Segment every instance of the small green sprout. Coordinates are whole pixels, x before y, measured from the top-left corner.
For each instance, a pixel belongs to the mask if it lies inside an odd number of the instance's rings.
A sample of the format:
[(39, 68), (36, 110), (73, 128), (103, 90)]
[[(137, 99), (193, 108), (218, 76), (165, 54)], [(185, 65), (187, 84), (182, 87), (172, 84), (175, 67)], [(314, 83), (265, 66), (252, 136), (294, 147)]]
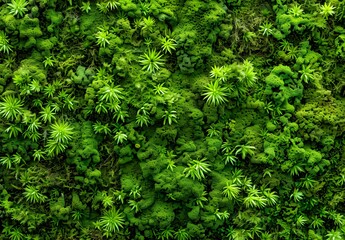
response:
[(312, 180), (314, 179), (308, 175), (307, 175), (303, 178), (301, 178), (301, 183), (299, 185), (307, 189), (309, 189), (313, 188), (314, 184), (318, 182), (316, 180)]
[(308, 80), (313, 80), (314, 78), (314, 74), (313, 74), (315, 70), (313, 69), (309, 66), (302, 65), (302, 70), (298, 71), (301, 75), (300, 78), (303, 82), (307, 83), (310, 81)]
[(24, 195), (27, 200), (32, 203), (42, 203), (46, 201), (47, 197), (39, 192), (39, 191), (36, 187), (32, 186), (29, 186), (25, 188), (25, 190)]
[(108, 113), (108, 109), (107, 108), (108, 104), (103, 102), (98, 102), (95, 108), (95, 109), (98, 114), (103, 113)]
[(19, 99), (12, 96), (13, 95), (9, 95), (4, 97), (2, 102), (0, 102), (0, 115), (5, 118), (9, 120), (13, 120), (16, 119), (23, 114), (23, 104), (22, 100)]
[(8, 9), (10, 10), (10, 14), (14, 15), (14, 16), (18, 15), (19, 17), (23, 17), (23, 15), (29, 10), (25, 7), (28, 5), (28, 1), (27, 3), (26, 0), (12, 0), (11, 3), (8, 4)]
[(44, 157), (45, 152), (39, 149), (35, 149), (37, 150), (34, 150), (34, 152), (32, 156), (33, 156), (35, 162), (36, 160), (39, 161), (42, 159), (45, 159), (45, 155)]
[(243, 183), (243, 180), (244, 176), (242, 170), (240, 169), (235, 168), (231, 173), (231, 177), (230, 180), (234, 183), (240, 185), (244, 184)]
[(102, 28), (97, 28), (100, 30), (95, 34), (96, 36), (98, 46), (99, 45), (104, 48), (106, 47), (106, 45), (110, 44), (109, 38), (110, 40), (110, 35), (108, 31), (107, 31)]
[(41, 127), (41, 123), (38, 118), (37, 119), (34, 115), (34, 117), (30, 118), (28, 122), (27, 122), (28, 124), (28, 128), (26, 128), (30, 131), (36, 131)]
[(174, 50), (175, 50), (177, 45), (176, 41), (173, 39), (166, 37), (160, 39), (162, 45), (162, 49), (165, 53), (169, 52), (171, 55), (173, 49)]
[(248, 156), (247, 155), (253, 156), (251, 155), (254, 155), (254, 150), (257, 149), (253, 146), (245, 145), (239, 145), (235, 146), (235, 149), (237, 149), (235, 152), (236, 155), (241, 155), (242, 159), (244, 159)]
[(24, 138), (27, 138), (33, 141), (33, 142), (37, 142), (40, 138), (41, 134), (36, 130), (26, 130), (23, 134)]
[(139, 186), (137, 185), (131, 189), (129, 196), (131, 196), (135, 199), (139, 198), (140, 196), (141, 198), (141, 192), (142, 188)]
[(292, 197), (294, 201), (297, 202), (301, 201), (303, 198), (304, 194), (297, 189), (294, 189), (293, 193), (290, 195), (290, 200)]
[(148, 48), (152, 45), (153, 41), (152, 38), (147, 37), (147, 38), (144, 39), (144, 43)]
[(168, 88), (164, 87), (164, 83), (160, 83), (162, 84), (155, 85), (154, 88), (154, 94), (157, 95), (164, 95), (168, 90)]
[(245, 60), (239, 72), (239, 76), (238, 79), (240, 83), (247, 87), (252, 87), (255, 83), (257, 79), (256, 74), (256, 73), (254, 70), (254, 68), (251, 62), (247, 60)]
[(194, 180), (195, 179), (201, 180), (205, 178), (205, 173), (212, 171), (209, 169), (210, 165), (211, 164), (206, 163), (206, 158), (199, 160), (192, 160), (188, 163), (188, 167), (184, 169), (184, 173), (186, 173), (186, 177), (190, 177)]
[(141, 128), (143, 125), (148, 126), (149, 121), (149, 117), (145, 115), (139, 114), (137, 114), (136, 119), (136, 124), (140, 126)]
[(12, 156), (13, 162), (14, 163), (18, 165), (19, 164), (22, 162), (23, 162), (23, 160), (22, 156), (17, 153)]
[(84, 215), (83, 212), (82, 212), (78, 210), (74, 210), (76, 211), (72, 211), (72, 219), (75, 221), (79, 221), (82, 217)]
[(121, 131), (120, 131), (116, 132), (116, 133), (114, 137), (114, 141), (115, 140), (117, 144), (120, 144), (127, 140), (127, 135)]
[(229, 218), (230, 216), (230, 215), (226, 210), (223, 212), (219, 212), (219, 209), (216, 209), (215, 213), (214, 213), (217, 218), (221, 220), (225, 220)]
[(46, 57), (44, 61), (43, 60), (44, 67), (50, 66), (51, 68), (53, 66), (55, 61), (52, 56), (48, 56), (50, 57)]
[(272, 177), (272, 172), (274, 172), (270, 169), (265, 169), (263, 172), (263, 177), (267, 177), (266, 176), (270, 178)]
[(267, 36), (271, 35), (273, 32), (273, 25), (271, 23), (267, 22), (263, 23), (263, 24), (259, 26), (259, 32), (263, 33), (262, 34), (262, 35)]
[(289, 42), (287, 40), (283, 39), (280, 46), (282, 51), (289, 51), (292, 46), (293, 48), (293, 45)]
[[(14, 57), (12, 56), (8, 56), (4, 61), (3, 63), (5, 67), (10, 69), (14, 67), (16, 61)], [(8, 53), (10, 53), (8, 52), (13, 50), (8, 48), (9, 46), (10, 48), (12, 47), (8, 44), (8, 40), (5, 41), (6, 44), (4, 44), (3, 40), (0, 40), (0, 51), (2, 51)], [(7, 36), (3, 37), (7, 39)], [(2, 34), (0, 31), (0, 35)], [(0, 38), (1, 39), (2, 39), (1, 35)], [(5, 47), (3, 46), (6, 45)]]
[(125, 122), (125, 118), (129, 116), (127, 111), (125, 110), (120, 109), (113, 114), (113, 118), (115, 118), (117, 123), (118, 122), (119, 122), (120, 119), (123, 122)]
[(94, 125), (93, 123), (93, 128), (95, 133), (109, 135), (111, 132), (110, 127), (109, 129), (108, 123), (104, 124), (100, 123), (102, 122), (97, 121)]
[(290, 7), (292, 8), (289, 8), (288, 13), (295, 17), (298, 17), (302, 15), (303, 14), (303, 10), (300, 5), (296, 4), (294, 4)]
[(190, 236), (186, 229), (182, 229), (182, 228), (180, 229), (174, 233), (174, 236), (176, 240), (189, 240), (190, 238)]
[(106, 3), (106, 7), (111, 10), (114, 10), (118, 8), (120, 4), (118, 1), (114, 0), (107, 0)]
[(164, 126), (167, 122), (170, 126), (173, 122), (177, 123), (177, 120), (176, 111), (170, 110), (172, 111), (164, 111), (163, 118), (163, 124)]
[(9, 239), (14, 240), (20, 240), (25, 239), (25, 235), (23, 234), (19, 228), (15, 227), (13, 227), (8, 234), (9, 235)]
[(247, 197), (243, 198), (243, 204), (248, 208), (262, 208), (266, 206), (267, 199), (261, 196), (258, 196), (253, 194), (249, 194)]
[(216, 80), (225, 81), (227, 76), (225, 69), (222, 65), (222, 67), (215, 66), (213, 67), (212, 68), (210, 72), (210, 77), (216, 79)]
[(231, 163), (232, 165), (236, 165), (235, 164), (237, 161), (238, 160), (236, 156), (231, 152), (226, 152), (223, 157), (225, 164)]
[(120, 201), (123, 205), (124, 201), (126, 194), (122, 191), (124, 190), (118, 191), (120, 190), (116, 190), (114, 193), (114, 194), (116, 198), (116, 200)]
[(299, 163), (297, 164), (296, 164), (289, 169), (289, 172), (291, 176), (298, 176), (300, 173), (305, 172), (300, 163)]
[(73, 131), (73, 127), (67, 122), (62, 121), (58, 121), (51, 125), (50, 138), (56, 142), (57, 143), (61, 143), (65, 144), (72, 140), (72, 137), (74, 133)]
[(208, 128), (207, 131), (207, 136), (210, 137), (219, 137), (221, 134), (222, 133), (213, 126), (210, 126), (209, 130)]
[(12, 52), (12, 47), (9, 43), (9, 41), (5, 32), (1, 31), (0, 32), (0, 52), (7, 53), (8, 55), (11, 50)]
[(203, 202), (207, 202), (209, 200), (205, 197), (207, 196), (207, 192), (205, 191), (203, 191), (201, 195), (197, 197), (195, 201), (196, 203), (196, 204), (202, 208), (204, 208), (204, 206)]
[(254, 32), (248, 31), (244, 33), (243, 36), (243, 40), (248, 43), (254, 43), (254, 41), (257, 37), (256, 33)]
[(167, 169), (171, 170), (169, 171), (174, 171), (174, 168), (176, 168), (175, 162), (171, 159), (166, 160), (168, 161)]
[(226, 152), (232, 152), (233, 148), (233, 147), (232, 143), (228, 140), (226, 140), (226, 141), (222, 143), (221, 148), (222, 148), (222, 152), (228, 153)]
[(223, 189), (224, 189), (223, 191), (223, 195), (231, 200), (235, 199), (239, 199), (238, 198), (240, 192), (240, 188), (237, 185), (230, 181), (226, 185)]
[(324, 222), (321, 218), (315, 217), (312, 219), (312, 221), (310, 225), (312, 228), (317, 229), (323, 226), (324, 224)]
[(12, 157), (11, 157), (8, 155), (4, 156), (6, 157), (1, 157), (0, 159), (0, 163), (5, 166), (6, 166), (7, 169), (10, 169), (12, 166), (13, 160), (12, 162)]
[(226, 98), (230, 94), (228, 93), (229, 89), (226, 87), (221, 87), (218, 80), (214, 81), (216, 82), (210, 83), (205, 87), (205, 92), (201, 95), (205, 96), (204, 99), (206, 99), (206, 103), (211, 105), (215, 105), (215, 106), (219, 105), (228, 101)]
[(298, 47), (294, 46), (292, 46), (288, 49), (287, 50), (287, 57), (290, 59), (296, 59), (299, 52)]
[(121, 100), (119, 99), (123, 99), (123, 91), (124, 89), (119, 86), (114, 86), (112, 83), (111, 85), (105, 86), (99, 90), (100, 97), (100, 101), (111, 102), (116, 102)]
[(46, 86), (45, 87), (43, 91), (46, 96), (50, 98), (52, 98), (53, 97), (55, 92), (56, 92), (56, 88), (53, 84), (49, 84)]
[(140, 209), (139, 206), (139, 202), (138, 202), (134, 200), (129, 200), (128, 203), (131, 208), (131, 210), (134, 210), (136, 214)]
[(55, 119), (55, 111), (51, 109), (51, 106), (49, 105), (42, 109), (44, 110), (40, 111), (41, 116), (40, 117), (43, 121), (44, 123), (49, 122), (47, 123), (51, 123), (51, 121)]
[(113, 197), (106, 194), (102, 194), (102, 204), (104, 208), (105, 206), (105, 208), (113, 206), (114, 202), (113, 201)]
[(247, 177), (244, 177), (241, 183), (241, 186), (247, 189), (250, 189), (248, 190), (250, 193), (254, 193), (253, 192), (257, 195), (259, 192), (260, 191), (256, 189), (255, 186), (253, 186), (251, 178)]
[(275, 193), (277, 192), (271, 191), (271, 189), (270, 188), (266, 188), (265, 190), (264, 188), (263, 194), (266, 198), (268, 203), (268, 205), (272, 206), (276, 204), (278, 200), (279, 196)]
[(89, 1), (87, 2), (82, 2), (82, 6), (80, 7), (82, 11), (88, 13), (91, 9), (91, 5)]
[(324, 5), (321, 5), (320, 8), (320, 13), (323, 17), (327, 19), (330, 16), (335, 14), (335, 7), (330, 4), (332, 3), (328, 3), (328, 5), (325, 1)]
[(164, 64), (165, 60), (163, 59), (161, 54), (154, 49), (152, 50), (149, 49), (147, 53), (144, 53), (144, 55), (139, 57), (139, 63), (144, 66), (143, 67), (142, 69), (147, 71), (151, 73), (155, 73), (154, 72), (159, 70), (160, 68), (164, 66)]
[(30, 84), (28, 86), (30, 87), (30, 91), (35, 92), (40, 92), (41, 90), (41, 85), (39, 81), (35, 79), (33, 80), (32, 80)]
[(146, 32), (153, 32), (155, 24), (155, 20), (149, 16), (150, 17), (144, 18), (143, 18), (140, 24), (142, 28), (143, 29), (141, 29), (143, 33)]
[(48, 156), (55, 156), (65, 151), (67, 147), (67, 145), (63, 143), (59, 142), (57, 142), (53, 139), (49, 139), (46, 145), (47, 151), (46, 151)]
[(326, 237), (328, 237), (324, 240), (342, 240), (344, 239), (342, 233), (338, 230), (336, 230), (332, 229), (332, 230), (327, 232)]
[(9, 138), (11, 138), (13, 135), (13, 137), (17, 137), (18, 135), (18, 134), (23, 132), (22, 127), (21, 129), (20, 125), (14, 124), (16, 125), (11, 125), (7, 128), (6, 128), (4, 132), (8, 133), (9, 134)]
[(147, 16), (148, 12), (149, 14), (150, 9), (150, 5), (149, 3), (141, 2), (140, 0), (139, 7), (144, 16)]
[(121, 105), (120, 107), (119, 102), (115, 101), (116, 102), (111, 102), (107, 103), (107, 106), (110, 111), (114, 113), (120, 110), (121, 109)]
[(101, 13), (106, 14), (109, 10), (108, 6), (107, 8), (107, 3), (105, 2), (100, 2), (102, 3), (98, 3), (96, 4), (97, 8)]
[(98, 222), (99, 223), (99, 227), (104, 231), (104, 235), (107, 237), (113, 236), (111, 235), (116, 232), (121, 230), (119, 229), (124, 227), (123, 226), (125, 218), (123, 213), (121, 213), (113, 207), (113, 208), (105, 212), (104, 214)]

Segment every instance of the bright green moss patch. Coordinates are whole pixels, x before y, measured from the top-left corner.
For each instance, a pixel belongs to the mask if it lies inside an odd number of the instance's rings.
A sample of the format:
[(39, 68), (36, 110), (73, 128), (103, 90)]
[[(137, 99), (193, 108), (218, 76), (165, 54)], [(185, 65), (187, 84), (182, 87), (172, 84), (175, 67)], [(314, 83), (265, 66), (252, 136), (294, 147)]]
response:
[(344, 64), (345, 32), (343, 26), (345, 7), (343, 1), (245, 1), (232, 0), (220, 1), (111, 0), (97, 1), (14, 0), (2, 2), (0, 12), (0, 239), (148, 239), (169, 240), (206, 239), (343, 239), (345, 235), (343, 202), (345, 178), (344, 152), (345, 116)]

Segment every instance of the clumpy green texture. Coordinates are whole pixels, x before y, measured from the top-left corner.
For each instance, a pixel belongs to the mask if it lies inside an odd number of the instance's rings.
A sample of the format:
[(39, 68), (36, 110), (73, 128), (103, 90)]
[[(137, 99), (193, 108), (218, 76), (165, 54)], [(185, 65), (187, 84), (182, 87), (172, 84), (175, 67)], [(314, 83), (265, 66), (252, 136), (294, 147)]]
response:
[(197, 239), (213, 240), (282, 239), (345, 239), (345, 154), (345, 83), (344, 79), (345, 19), (345, 0), (316, 1), (260, 0), (207, 0), (166, 1), (112, 0), (83, 1), (61, 0), (14, 0), (0, 2), (0, 239), (138, 239), (178, 240)]

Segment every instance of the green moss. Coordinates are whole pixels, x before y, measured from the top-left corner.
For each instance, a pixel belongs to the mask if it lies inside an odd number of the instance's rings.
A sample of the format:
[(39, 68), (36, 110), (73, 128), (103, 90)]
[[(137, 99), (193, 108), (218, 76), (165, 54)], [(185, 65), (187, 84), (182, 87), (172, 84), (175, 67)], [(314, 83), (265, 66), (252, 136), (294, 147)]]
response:
[(100, 178), (101, 176), (101, 171), (97, 169), (93, 170), (88, 169), (86, 173), (86, 176), (89, 178)]
[(279, 87), (284, 86), (284, 82), (281, 78), (276, 75), (272, 74), (271, 73), (268, 77), (267, 76), (265, 80), (267, 84), (267, 85), (273, 88), (275, 87)]
[(293, 122), (294, 123), (288, 123), (288, 128), (289, 126), (290, 131), (294, 132), (298, 131), (299, 127), (297, 123)]
[(166, 139), (171, 142), (175, 142), (176, 136), (177, 138), (177, 134), (178, 130), (173, 127), (169, 126), (165, 126), (161, 128), (157, 128), (156, 132), (157, 132), (158, 135), (164, 139)]
[(2, 16), (1, 19), (4, 23), (7, 29), (13, 31), (17, 30), (18, 27), (20, 23), (19, 24), (19, 20), (18, 20), (12, 15), (4, 15), (6, 16)]
[[(4, 1), (0, 8), (0, 113), (0, 186), (2, 238), (35, 239), (168, 239), (212, 239), (245, 238), (320, 239), (341, 228), (344, 176), (344, 136), (345, 129), (343, 67), (345, 31), (341, 24), (344, 19), (345, 1), (331, 1), (319, 4), (311, 1), (296, 2), (279, 0), (269, 3), (257, 0), (249, 1), (154, 0), (84, 1), (28, 0), (23, 14), (14, 12), (11, 1)], [(73, 141), (55, 157), (47, 155), (47, 142), (51, 137), (51, 127), (61, 121), (70, 123), (73, 128)], [(216, 81), (228, 88), (227, 103), (216, 107), (205, 103), (205, 86)], [(165, 65), (154, 73), (142, 69), (139, 57), (150, 49), (162, 53)], [(206, 159), (210, 169), (204, 178), (194, 180), (186, 175), (192, 161)], [(26, 196), (28, 186), (47, 197), (46, 201), (31, 203)], [(236, 199), (226, 198), (225, 187), (232, 183), (240, 190)], [(106, 222), (117, 216), (106, 216), (111, 207), (118, 209), (119, 229)], [(170, 125), (163, 122), (165, 111), (176, 111), (177, 121)], [(165, 52), (162, 39), (170, 39), (174, 49), (170, 52)], [(138, 126), (136, 115), (148, 116), (148, 125)], [(116, 136), (120, 131), (128, 136), (125, 142), (117, 144)], [(255, 151), (242, 159), (244, 146), (252, 146)], [(122, 97), (116, 99), (117, 92), (103, 86), (117, 85)], [(55, 118), (45, 121), (44, 112), (49, 109)], [(317, 219), (330, 220), (317, 226)], [(335, 14), (323, 12), (326, 5)], [(254, 206), (257, 201), (265, 202), (265, 206)], [(105, 126), (103, 134), (99, 132), (100, 124)], [(148, 19), (154, 20), (150, 26)]]
[[(262, 153), (257, 154), (250, 159), (250, 162), (254, 164), (265, 164), (270, 162), (270, 160), (274, 158), (276, 154), (272, 154), (268, 152), (267, 153), (269, 155), (267, 158), (266, 152), (266, 148), (265, 150), (265, 153)], [(274, 153), (274, 151), (272, 152)]]
[(134, 17), (139, 15), (140, 17), (140, 10), (137, 5), (130, 0), (120, 0), (119, 2), (122, 10), (127, 13), (129, 17)]
[(19, 27), (20, 37), (23, 38), (25, 37), (30, 38), (36, 38), (42, 36), (43, 34), (40, 28), (39, 23), (39, 19), (37, 18), (30, 18), (27, 16), (25, 16), (21, 22)]
[(207, 154), (208, 152), (209, 157), (215, 157), (217, 155), (221, 148), (222, 142), (220, 139), (208, 138), (206, 138), (207, 150)]
[(270, 121), (269, 120), (266, 124), (266, 129), (270, 132), (272, 132), (276, 130), (277, 128), (277, 126)]
[(75, 209), (79, 210), (83, 210), (87, 208), (86, 204), (83, 204), (80, 200), (79, 195), (75, 192), (73, 192), (72, 195), (72, 208)]
[(68, 156), (67, 161), (70, 164), (75, 164), (77, 168), (78, 172), (85, 172), (90, 164), (95, 164), (99, 163), (101, 159), (98, 149), (98, 143), (93, 132), (92, 123), (88, 121), (84, 121), (81, 125), (75, 124), (74, 129), (76, 138), (71, 150), (66, 151)]
[(56, 26), (62, 23), (63, 22), (63, 18), (64, 18), (62, 13), (61, 12), (57, 12), (51, 9), (50, 9), (45, 12), (46, 14), (47, 19), (50, 20), (53, 25)]
[(276, 155), (275, 151), (275, 147), (273, 146), (268, 146), (270, 147), (266, 147), (264, 151), (269, 157), (270, 159), (274, 159)]
[(193, 221), (198, 221), (200, 217), (200, 207), (198, 206), (194, 206), (196, 207), (193, 207), (191, 211), (188, 212), (188, 217)]
[(288, 156), (290, 161), (303, 162), (307, 156), (307, 153), (305, 149), (304, 148), (300, 148), (296, 146), (292, 146), (288, 151)]
[(38, 39), (37, 42), (37, 48), (40, 50), (50, 50), (54, 47), (54, 43), (51, 42), (50, 39)]
[(178, 144), (181, 146), (177, 148), (178, 153), (179, 152), (192, 152), (196, 151), (197, 148), (194, 142), (193, 141), (189, 141), (187, 142), (183, 139), (177, 139), (177, 144)]
[(295, 112), (295, 107), (291, 104), (290, 104), (286, 101), (284, 106), (283, 107), (285, 111), (286, 109), (286, 112), (293, 113)]
[(312, 149), (308, 150), (309, 157), (308, 160), (308, 164), (311, 164), (312, 165), (317, 163), (321, 161), (322, 159), (322, 154), (314, 150), (310, 150)]
[[(86, 69), (86, 67), (82, 66), (79, 65), (75, 73), (73, 72), (71, 77), (73, 82), (77, 84), (83, 85), (86, 86), (90, 84), (91, 82), (91, 77), (93, 74), (92, 70), (90, 69)], [(88, 91), (92, 92), (93, 91), (94, 93), (94, 89), (92, 88), (87, 88), (87, 93), (90, 94), (92, 93), (88, 93)]]
[(140, 165), (142, 171), (143, 177), (148, 178), (149, 176), (153, 176), (159, 173), (165, 168), (167, 164), (166, 163), (163, 159), (158, 159), (156, 160), (152, 160), (145, 162), (141, 162)]
[(163, 229), (167, 228), (173, 221), (175, 217), (175, 215), (174, 210), (172, 205), (168, 203), (160, 201), (156, 201), (154, 205), (152, 207), (150, 212), (150, 216), (152, 219), (154, 224), (153, 225), (158, 228)]

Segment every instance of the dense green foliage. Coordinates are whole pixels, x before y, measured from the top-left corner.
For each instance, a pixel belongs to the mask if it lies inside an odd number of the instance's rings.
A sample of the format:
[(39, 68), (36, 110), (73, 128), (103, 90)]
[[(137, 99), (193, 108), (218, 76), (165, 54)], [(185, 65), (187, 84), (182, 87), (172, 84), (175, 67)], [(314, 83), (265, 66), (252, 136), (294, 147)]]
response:
[(264, 0), (188, 0), (184, 1), (146, 0), (103, 0), (91, 1), (69, 0), (2, 0), (0, 6), (0, 239), (157, 239), (161, 240), (216, 239), (244, 240), (249, 239), (345, 239), (345, 120), (345, 82), (343, 77), (345, 69), (345, 0), (316, 1)]

